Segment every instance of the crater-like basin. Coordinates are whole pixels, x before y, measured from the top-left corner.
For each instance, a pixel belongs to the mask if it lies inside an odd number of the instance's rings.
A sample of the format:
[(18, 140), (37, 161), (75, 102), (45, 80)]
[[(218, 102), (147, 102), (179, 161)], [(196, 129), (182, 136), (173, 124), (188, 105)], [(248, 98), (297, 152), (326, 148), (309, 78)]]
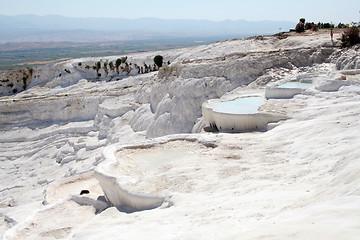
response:
[(265, 93), (265, 97), (268, 99), (276, 99), (291, 98), (296, 95), (301, 93), (306, 89), (312, 86), (312, 82), (299, 82), (293, 81), (295, 82), (289, 82), (276, 86), (271, 86), (266, 88)]
[(178, 166), (182, 166), (190, 163), (193, 156), (200, 153), (209, 147), (211, 148), (215, 147), (214, 143), (202, 141), (195, 137), (179, 137), (175, 135), (172, 137), (167, 137), (156, 139), (136, 145), (126, 146), (118, 146), (114, 145), (103, 150), (103, 162), (99, 164), (95, 171), (95, 177), (99, 182), (106, 199), (111, 205), (117, 207), (120, 211), (131, 212), (148, 210), (159, 207), (167, 207), (171, 205), (169, 197), (169, 192), (188, 192), (192, 185), (187, 180), (188, 177), (186, 172), (176, 173)]
[(230, 101), (223, 102), (218, 99), (209, 100), (202, 105), (202, 111), (204, 118), (206, 126), (209, 126), (219, 130), (220, 131), (233, 132), (237, 132), (259, 130), (266, 130), (268, 123), (275, 122), (282, 120), (287, 119), (287, 117), (279, 114), (279, 115), (261, 112), (259, 109), (262, 105), (266, 103), (262, 97), (258, 96), (252, 96), (250, 97), (246, 97), (240, 98)]
[(246, 98), (241, 98), (233, 100), (234, 101), (221, 102), (217, 102), (213, 104), (213, 111), (222, 113), (235, 114), (254, 114), (258, 112), (259, 107), (265, 103), (264, 99), (261, 97), (244, 97)]

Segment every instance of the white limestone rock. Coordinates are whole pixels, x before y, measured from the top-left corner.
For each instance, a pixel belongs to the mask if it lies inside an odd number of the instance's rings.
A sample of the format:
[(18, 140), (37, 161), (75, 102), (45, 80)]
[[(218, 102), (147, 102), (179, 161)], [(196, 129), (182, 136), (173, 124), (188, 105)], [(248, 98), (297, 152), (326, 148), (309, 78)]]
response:
[(360, 82), (356, 82), (340, 80), (327, 80), (319, 83), (315, 88), (320, 91), (327, 91), (325, 92), (337, 91), (341, 88), (339, 87), (345, 86), (356, 85), (360, 85)]
[[(0, 98), (0, 158), (1, 164), (0, 187), (1, 218), (13, 222), (0, 229), (4, 239), (99, 239), (120, 234), (141, 239), (158, 237), (160, 228), (163, 239), (188, 238), (214, 239), (213, 228), (217, 227), (224, 238), (233, 239), (241, 235), (246, 239), (274, 235), (274, 226), (278, 226), (275, 235), (288, 239), (290, 235), (300, 239), (315, 238), (324, 233), (331, 237), (353, 239), (359, 236), (358, 191), (359, 123), (359, 88), (356, 84), (358, 76), (337, 72), (322, 77), (318, 82), (345, 77), (350, 85), (336, 85), (335, 92), (312, 91), (303, 93), (290, 100), (270, 100), (270, 110), (284, 112), (292, 117), (266, 132), (238, 134), (208, 133), (175, 135), (180, 139), (196, 141), (196, 137), (209, 138), (219, 146), (215, 149), (190, 146), (184, 162), (176, 162), (172, 168), (165, 160), (156, 176), (146, 172), (147, 179), (159, 178), (152, 187), (163, 187), (165, 192), (172, 188), (174, 207), (126, 215), (115, 208), (109, 208), (95, 216), (94, 207), (101, 211), (102, 207), (90, 199), (77, 199), (78, 204), (68, 197), (89, 186), (97, 186), (92, 200), (103, 194), (96, 179), (85, 180), (80, 173), (93, 170), (106, 160), (103, 156), (111, 145), (143, 146), (141, 142), (158, 143), (159, 139), (146, 139), (166, 135), (162, 140), (173, 141), (173, 133), (186, 133), (202, 131), (203, 123), (201, 104), (211, 98), (237, 97), (247, 92), (247, 85), (257, 80), (250, 90), (264, 91), (257, 86), (264, 83), (304, 78), (303, 72), (313, 78), (340, 69), (358, 68), (358, 48), (342, 49), (327, 57), (335, 49), (330, 45), (329, 34), (320, 32), (290, 35), (285, 40), (269, 36), (220, 42), (209, 45), (161, 52), (141, 53), (128, 56), (128, 62), (152, 64), (152, 58), (158, 53), (173, 62), (163, 71), (137, 75), (136, 69), (118, 74), (115, 70), (100, 69), (101, 78), (91, 67), (97, 62), (115, 61), (119, 56), (77, 59), (37, 68), (30, 88), (20, 94)], [(69, 176), (81, 177), (55, 189), (51, 203), (47, 204), (45, 194), (47, 187)], [(160, 145), (165, 150), (171, 152), (173, 147), (187, 145), (178, 141), (171, 146)], [(116, 184), (105, 187), (111, 196), (116, 195)], [(138, 167), (130, 169), (123, 165), (125, 171), (138, 172)], [(168, 181), (164, 184), (162, 172), (168, 174)], [(141, 226), (148, 226), (147, 231), (137, 231)], [(314, 213), (321, 213), (313, 225)], [(108, 175), (109, 168), (101, 173)]]
[(134, 131), (144, 131), (148, 128), (154, 117), (154, 115), (151, 110), (150, 108), (150, 104), (144, 104), (135, 111), (131, 119), (129, 120), (128, 124), (131, 126)]

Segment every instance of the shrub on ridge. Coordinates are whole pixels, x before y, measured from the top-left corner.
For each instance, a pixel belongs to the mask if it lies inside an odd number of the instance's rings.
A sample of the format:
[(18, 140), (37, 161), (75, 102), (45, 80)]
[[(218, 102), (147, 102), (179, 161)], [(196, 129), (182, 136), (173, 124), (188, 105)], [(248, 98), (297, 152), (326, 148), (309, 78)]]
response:
[(349, 47), (354, 45), (360, 43), (359, 29), (356, 27), (354, 26), (344, 32), (342, 35), (341, 40), (341, 47)]

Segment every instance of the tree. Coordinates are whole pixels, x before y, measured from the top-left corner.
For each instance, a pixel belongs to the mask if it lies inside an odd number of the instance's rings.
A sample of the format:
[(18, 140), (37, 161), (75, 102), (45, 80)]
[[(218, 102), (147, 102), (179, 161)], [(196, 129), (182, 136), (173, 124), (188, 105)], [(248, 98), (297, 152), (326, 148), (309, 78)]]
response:
[(334, 25), (330, 23), (324, 23), (323, 28), (327, 28), (326, 29), (330, 28), (334, 28)]
[(122, 61), (120, 58), (118, 58), (115, 63), (116, 70), (119, 75), (119, 66), (121, 65)]
[(314, 28), (315, 24), (312, 22), (313, 23), (307, 22), (305, 25), (305, 30), (310, 30)]
[(346, 28), (346, 24), (344, 24), (340, 22), (337, 27), (338, 28)]
[(158, 55), (154, 57), (154, 62), (159, 68), (162, 67), (163, 61), (163, 57), (160, 55)]
[(113, 71), (115, 68), (113, 62), (110, 62), (109, 65), (110, 69)]
[(325, 23), (319, 22), (318, 25), (319, 28), (322, 29), (334, 28), (336, 26), (334, 24), (330, 23)]
[(97, 72), (101, 69), (101, 62), (100, 61), (96, 63), (95, 67)]
[(122, 61), (122, 60), (118, 58), (115, 63), (116, 68), (117, 68), (121, 65)]
[(300, 33), (305, 32), (305, 18), (301, 18), (299, 21), (299, 23), (297, 24), (295, 29), (297, 33)]
[(108, 62), (104, 62), (104, 69), (106, 73), (107, 75), (108, 73)]
[(127, 59), (127, 56), (123, 57), (122, 56), (121, 61), (122, 63), (126, 63)]

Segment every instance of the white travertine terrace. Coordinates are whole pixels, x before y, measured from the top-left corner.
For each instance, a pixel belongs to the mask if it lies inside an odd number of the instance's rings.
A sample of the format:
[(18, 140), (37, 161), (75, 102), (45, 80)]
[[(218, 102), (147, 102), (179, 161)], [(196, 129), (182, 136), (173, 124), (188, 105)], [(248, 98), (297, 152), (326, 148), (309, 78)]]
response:
[[(278, 121), (287, 119), (287, 117), (280, 114), (267, 113), (258, 111), (261, 105), (266, 104), (262, 97), (259, 96), (253, 97), (242, 97), (232, 101), (223, 102), (218, 99), (209, 100), (202, 105), (202, 111), (204, 118), (206, 126), (216, 127), (220, 131), (239, 132), (243, 131), (260, 130), (266, 130), (269, 123), (278, 122)], [(225, 105), (229, 105), (228, 107)]]
[(274, 98), (273, 99), (291, 98), (297, 94), (301, 94), (303, 92), (308, 88), (311, 87), (312, 83), (304, 82), (306, 83), (300, 82), (290, 82), (279, 85), (271, 86), (267, 86), (265, 92), (265, 97), (268, 99)]
[[(59, 239), (84, 240), (113, 239), (204, 239), (208, 240), (231, 239), (260, 240), (266, 238), (283, 240), (292, 239), (357, 239), (360, 235), (360, 164), (360, 121), (360, 53), (359, 45), (346, 49), (336, 48), (330, 40), (329, 32), (322, 31), (316, 32), (309, 31), (303, 34), (287, 33), (282, 37), (272, 36), (224, 41), (209, 45), (173, 50), (133, 54), (128, 56), (128, 62), (140, 66), (152, 64), (154, 55), (161, 55), (172, 63), (158, 72), (140, 74), (135, 70), (119, 73), (115, 70), (101, 68), (98, 73), (92, 68), (99, 61), (104, 65), (124, 56), (76, 59), (36, 68), (31, 83), (26, 90), (15, 95), (0, 97), (0, 234), (4, 240), (36, 240)], [(248, 131), (238, 134), (204, 132), (205, 119), (215, 114), (202, 113), (202, 104), (210, 99), (231, 100), (247, 96), (263, 96), (267, 84), (279, 85), (285, 82), (305, 79), (314, 80), (314, 86), (289, 99), (268, 99), (256, 114), (279, 114), (290, 118), (285, 121), (280, 121), (267, 131)], [(240, 129), (265, 127), (267, 119), (260, 123), (251, 122), (252, 126), (238, 125)], [(230, 117), (220, 113), (219, 125), (233, 127), (226, 120)], [(138, 154), (150, 161), (133, 161), (127, 157)], [(148, 153), (154, 150), (159, 154), (151, 155), (155, 160), (151, 161)], [(80, 195), (81, 190), (88, 190), (90, 194)]]
[[(121, 168), (125, 168), (121, 165), (125, 165), (122, 159), (117, 157), (116, 153), (123, 150), (130, 149), (134, 150), (139, 149), (150, 149), (160, 145), (178, 141), (196, 142), (202, 145), (213, 148), (216, 147), (216, 143), (212, 140), (207, 140), (206, 137), (194, 135), (193, 136), (185, 135), (175, 135), (155, 139), (155, 140), (142, 142), (132, 145), (115, 145), (105, 148), (102, 153), (102, 163), (98, 165), (95, 171), (95, 177), (98, 181), (105, 195), (106, 200), (112, 205), (123, 211), (128, 212), (147, 210), (159, 207), (169, 207), (171, 204), (169, 195), (166, 195), (167, 189), (162, 189), (162, 192), (148, 193), (150, 192), (143, 192), (141, 186), (146, 185), (151, 185), (152, 178), (144, 178), (151, 182), (149, 183), (138, 183), (144, 179), (135, 175), (126, 175), (122, 174)], [(156, 163), (156, 158), (151, 160)], [(120, 168), (120, 172), (115, 170)], [(146, 164), (155, 164), (150, 162)], [(166, 164), (166, 162), (162, 162), (162, 164)], [(127, 169), (123, 170), (127, 173)], [(167, 159), (169, 162), (171, 159)]]

